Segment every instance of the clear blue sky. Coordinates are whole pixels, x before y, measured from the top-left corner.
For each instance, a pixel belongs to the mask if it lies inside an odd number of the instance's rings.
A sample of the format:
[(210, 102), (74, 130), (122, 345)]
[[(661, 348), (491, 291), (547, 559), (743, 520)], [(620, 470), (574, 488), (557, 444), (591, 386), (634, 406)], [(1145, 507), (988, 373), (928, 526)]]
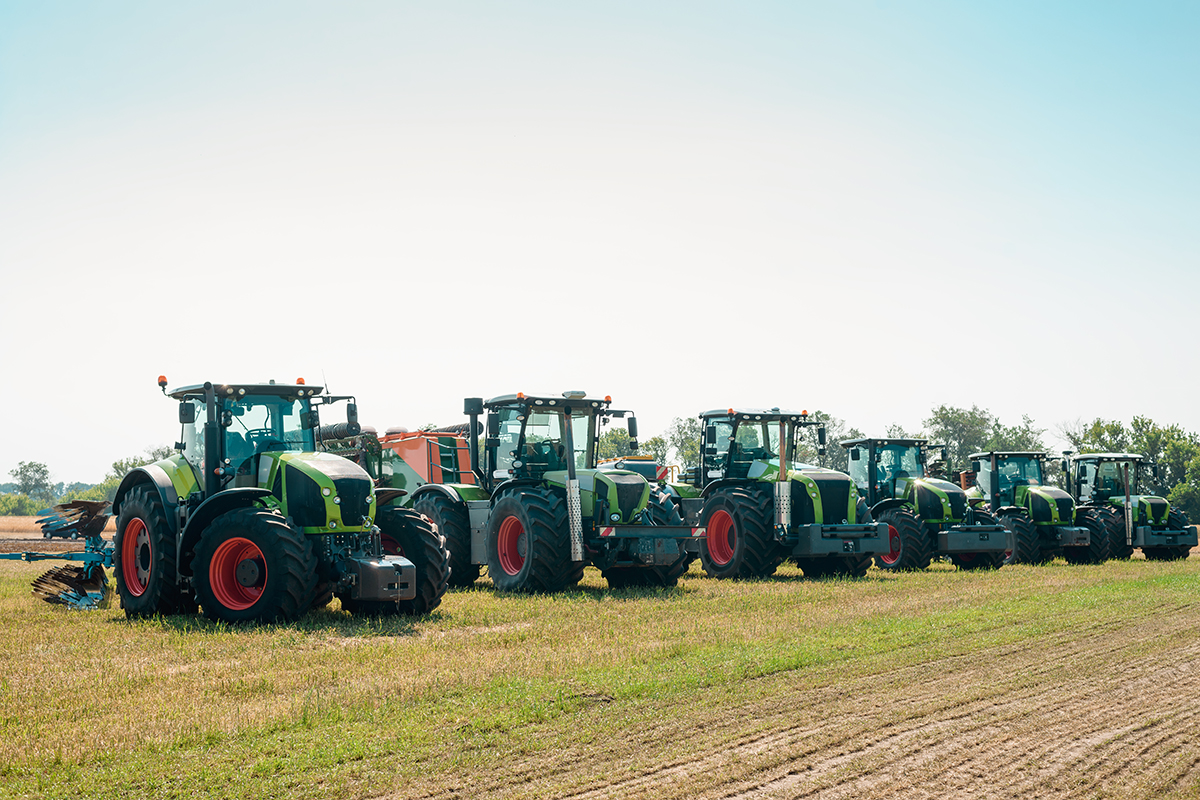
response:
[(1072, 2), (602, 3), (0, 3), (0, 356), (10, 388), (0, 396), (0, 482), (19, 460), (47, 461), (56, 479), (98, 481), (112, 460), (177, 438), (174, 410), (154, 386), (160, 372), (176, 383), (304, 377), (359, 396), (363, 420), (378, 427), (459, 421), (462, 396), (583, 388), (638, 410), (644, 436), (708, 407), (776, 404), (829, 411), (871, 434), (894, 422), (913, 430), (937, 403), (985, 406), (1012, 425), (1026, 412), (1046, 429), (1076, 418), (1147, 416), (1200, 431), (1193, 321), (1200, 280), (1200, 46), (1200, 4)]

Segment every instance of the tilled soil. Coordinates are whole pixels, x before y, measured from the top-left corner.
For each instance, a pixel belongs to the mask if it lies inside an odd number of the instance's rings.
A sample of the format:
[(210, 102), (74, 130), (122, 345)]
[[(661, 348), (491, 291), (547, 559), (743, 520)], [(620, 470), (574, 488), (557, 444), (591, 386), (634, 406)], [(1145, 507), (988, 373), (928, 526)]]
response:
[[(515, 756), (507, 770), (472, 776), (410, 795), (432, 798), (534, 796), (591, 800), (614, 797), (761, 799), (772, 798), (902, 798), (1197, 797), (1200, 788), (1200, 613), (1189, 607), (1150, 609), (1142, 619), (1082, 634), (1058, 634), (947, 659), (934, 660), (844, 682), (832, 671), (789, 675), (757, 680), (752, 700), (705, 696), (650, 725), (640, 725), (619, 741), (573, 745), (546, 758)], [(622, 713), (609, 704), (594, 713)]]

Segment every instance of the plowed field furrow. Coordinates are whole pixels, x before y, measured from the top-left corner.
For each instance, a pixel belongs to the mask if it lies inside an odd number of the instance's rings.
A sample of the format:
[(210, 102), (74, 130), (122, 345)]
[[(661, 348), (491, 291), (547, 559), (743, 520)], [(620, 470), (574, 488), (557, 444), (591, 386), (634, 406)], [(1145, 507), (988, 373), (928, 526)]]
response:
[(1200, 719), (1200, 631), (1195, 623), (1175, 623), (1171, 608), (1119, 623), (1100, 625), (1083, 635), (1065, 633), (885, 671), (842, 684), (832, 674), (771, 676), (772, 697), (720, 708), (702, 703), (672, 712), (671, 722), (643, 727), (626, 741), (556, 752), (554, 760), (523, 760), (487, 780), (421, 796), (432, 798), (463, 796), (553, 797), (586, 800), (613, 797), (698, 797), (740, 800), (775, 798), (934, 798), (967, 794), (978, 797), (1077, 797), (1194, 791), (1200, 778), (1200, 747), (1194, 734)]

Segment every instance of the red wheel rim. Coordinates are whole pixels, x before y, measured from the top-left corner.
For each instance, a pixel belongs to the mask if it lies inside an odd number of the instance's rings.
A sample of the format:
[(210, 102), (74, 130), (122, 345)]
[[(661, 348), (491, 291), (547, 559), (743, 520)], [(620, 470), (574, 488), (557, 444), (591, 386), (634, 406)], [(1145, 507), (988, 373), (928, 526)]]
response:
[(707, 545), (710, 558), (715, 565), (722, 566), (727, 565), (733, 560), (737, 541), (736, 527), (730, 514), (722, 509), (718, 509), (711, 515), (707, 524)]
[(902, 546), (902, 540), (896, 528), (889, 523), (889, 539), (890, 553), (879, 556), (883, 562), (890, 565), (894, 564), (899, 560)]
[(226, 608), (232, 610), (244, 610), (250, 608), (261, 596), (266, 583), (267, 573), (264, 555), (257, 545), (245, 538), (235, 537), (221, 543), (217, 548), (210, 563), (209, 580), (215, 598)]
[(404, 555), (403, 549), (395, 538), (387, 534), (381, 534), (381, 540), (382, 552), (386, 555)]
[(497, 544), (498, 556), (501, 568), (509, 575), (515, 576), (521, 572), (525, 562), (525, 530), (519, 519), (514, 516), (509, 516), (501, 522), (497, 537)]
[(148, 527), (142, 519), (134, 517), (126, 527), (122, 539), (122, 576), (127, 590), (132, 596), (139, 597), (144, 594), (148, 587), (152, 564), (152, 554)]

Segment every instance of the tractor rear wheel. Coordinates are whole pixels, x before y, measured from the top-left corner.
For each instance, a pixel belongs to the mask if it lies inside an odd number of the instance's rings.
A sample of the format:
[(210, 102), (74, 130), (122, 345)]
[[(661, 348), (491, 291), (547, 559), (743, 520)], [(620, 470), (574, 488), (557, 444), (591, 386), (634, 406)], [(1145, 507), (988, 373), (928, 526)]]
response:
[(414, 501), (414, 509), (431, 520), (441, 535), (445, 537), (445, 547), (449, 553), (449, 585), (456, 587), (472, 586), (481, 574), (481, 565), (471, 563), (471, 533), (467, 511), (464, 505), (441, 493), (427, 492)]
[(552, 491), (537, 489), (527, 489), (505, 494), (495, 502), (491, 512), (485, 542), (489, 575), (498, 591), (554, 592), (575, 584), (581, 576), (583, 563), (572, 562), (570, 556), (570, 536), (566, 504), (562, 497)]
[[(1187, 559), (1190, 553), (1190, 545), (1173, 545), (1151, 548), (1143, 548), (1143, 553), (1148, 560), (1156, 560), (1169, 561)], [(1170, 509), (1168, 517), (1168, 527), (1172, 530), (1186, 530), (1189, 526), (1188, 520), (1182, 512), (1175, 509)]]
[[(692, 561), (684, 551), (675, 562), (669, 565), (641, 567), (613, 567), (602, 571), (602, 575), (613, 589), (642, 586), (667, 587), (675, 587), (680, 576), (686, 572)], [(654, 525), (673, 526), (682, 527), (684, 523), (682, 516), (670, 495), (662, 491), (653, 489), (645, 512)]]
[(1021, 563), (1027, 563), (1036, 564), (1041, 562), (1041, 550), (1037, 531), (1034, 525), (1024, 514), (1017, 512), (1009, 512), (1000, 516), (999, 521), (1013, 538), (1012, 548), (1006, 552), (1003, 563), (1007, 565)]
[(427, 614), (438, 606), (447, 588), (450, 573), (449, 554), (443, 544), (440, 534), (434, 530), (429, 519), (416, 511), (395, 507), (381, 509), (377, 521), (383, 535), (397, 544), (396, 550), (385, 553), (405, 556), (416, 565), (417, 593), (415, 599), (399, 601), (400, 613), (411, 615)]
[(115, 535), (113, 555), (117, 590), (127, 617), (136, 618), (159, 614), (173, 614), (189, 609), (190, 604), (185, 602), (177, 582), (176, 541), (168, 523), (162, 502), (155, 488), (143, 485), (132, 489), (122, 502)]
[(216, 517), (201, 536), (192, 565), (193, 580), (200, 605), (208, 619), (230, 622), (270, 622), (295, 620), (307, 611), (314, 601), (317, 585), (317, 561), (309, 541), (275, 512), (255, 507), (230, 510)]
[[(988, 551), (975, 553), (950, 553), (950, 560), (958, 569), (966, 571), (984, 569), (996, 569), (1004, 563), (1005, 556), (1003, 552)], [(976, 524), (991, 525), (998, 524), (996, 517), (978, 507), (971, 511), (973, 520)]]
[(1109, 540), (1109, 559), (1128, 560), (1135, 550), (1135, 546), (1126, 543), (1126, 533), (1124, 513), (1111, 506), (1102, 506), (1094, 509), (1103, 521)]
[(768, 577), (774, 573), (782, 558), (772, 530), (773, 498), (769, 488), (740, 486), (720, 489), (713, 493), (703, 507), (701, 514), (701, 524), (707, 529), (705, 538), (701, 545), (701, 560), (704, 570), (710, 577), (751, 579)]
[(1099, 564), (1107, 560), (1110, 552), (1109, 532), (1104, 517), (1094, 509), (1081, 509), (1077, 515), (1077, 522), (1089, 530), (1089, 547), (1063, 547), (1063, 556), (1068, 563), (1077, 564)]
[(908, 508), (889, 508), (878, 515), (874, 521), (887, 523), (889, 527), (890, 552), (874, 555), (875, 564), (882, 569), (893, 572), (925, 569), (930, 563), (932, 555), (930, 539), (919, 518)]

